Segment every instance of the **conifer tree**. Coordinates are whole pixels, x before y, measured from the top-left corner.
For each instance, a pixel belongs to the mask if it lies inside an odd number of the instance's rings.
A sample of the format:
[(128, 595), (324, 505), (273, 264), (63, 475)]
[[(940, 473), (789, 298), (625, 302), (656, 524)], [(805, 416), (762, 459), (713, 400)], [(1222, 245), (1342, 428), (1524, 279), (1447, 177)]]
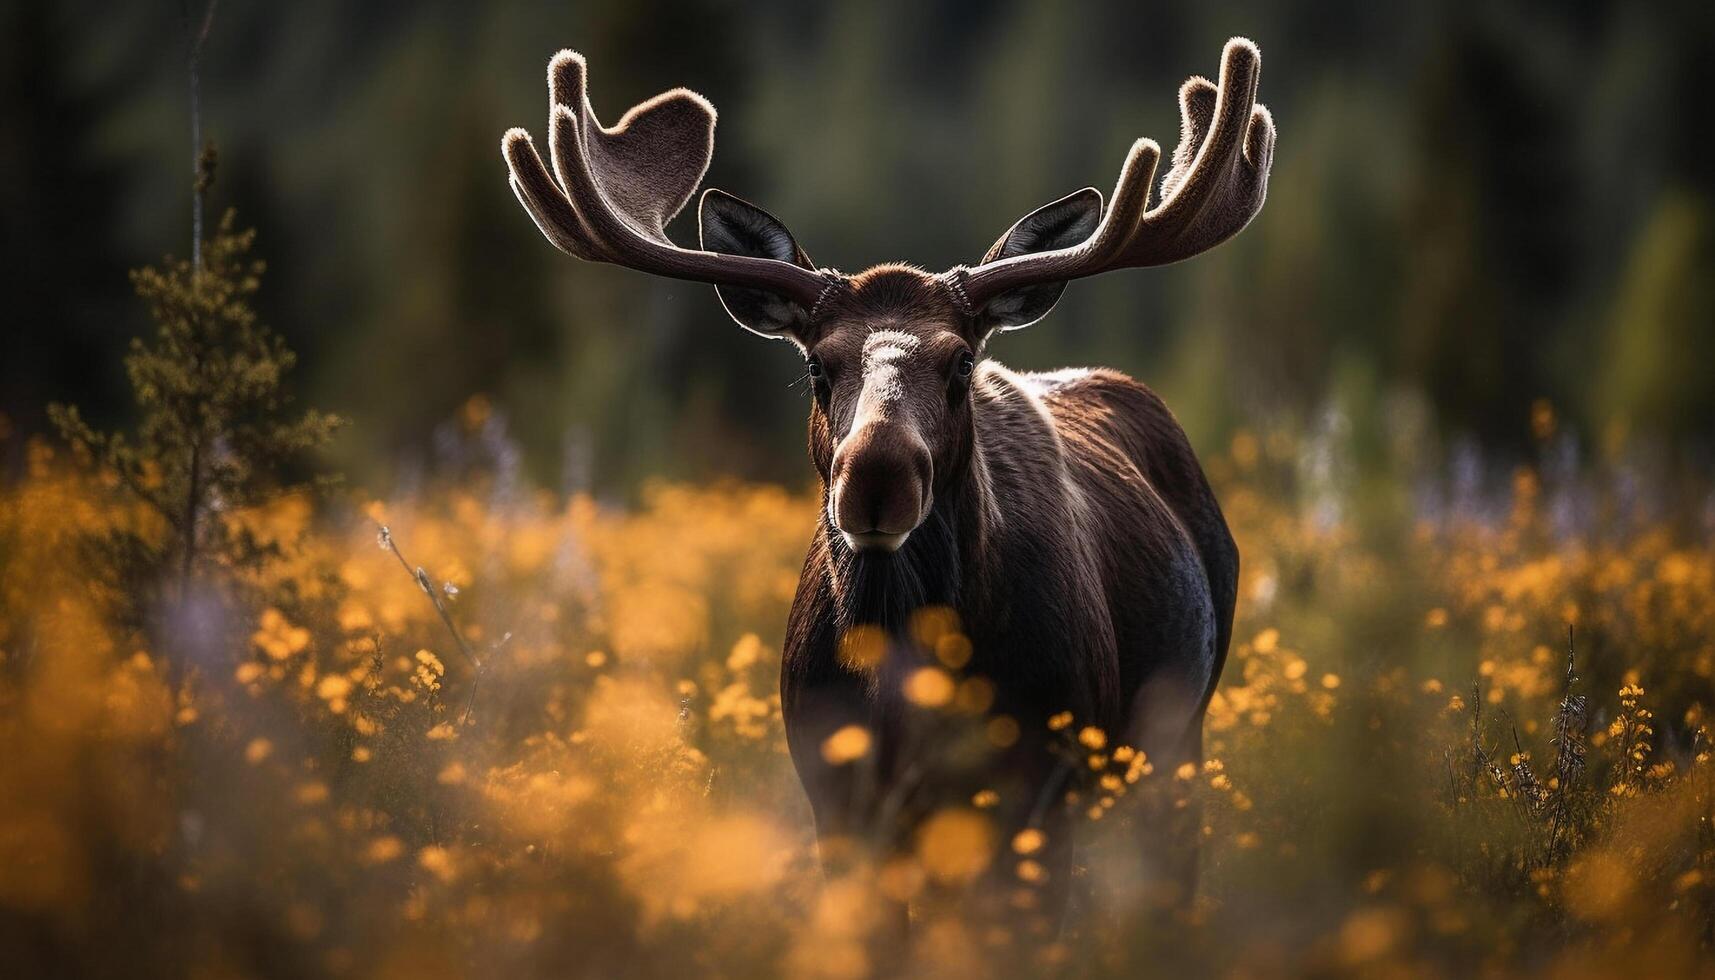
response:
[(159, 542), (133, 542), (131, 548), (160, 579), (176, 578), (181, 599), (199, 568), (210, 562), (236, 564), (255, 559), (258, 550), (222, 516), (307, 486), (289, 474), (293, 460), (326, 443), (341, 421), (333, 415), (295, 409), (283, 383), (296, 358), (281, 337), (260, 321), (252, 305), (265, 265), (251, 256), (255, 230), (237, 230), (234, 212), (228, 211), (201, 250), (202, 268), (173, 258), (132, 272), (133, 285), (156, 327), (152, 340), (135, 339), (125, 362), (138, 418), (134, 433), (96, 431), (73, 406), (50, 405), (50, 417), (64, 438), (114, 474), (125, 490), (160, 515), (172, 533)]

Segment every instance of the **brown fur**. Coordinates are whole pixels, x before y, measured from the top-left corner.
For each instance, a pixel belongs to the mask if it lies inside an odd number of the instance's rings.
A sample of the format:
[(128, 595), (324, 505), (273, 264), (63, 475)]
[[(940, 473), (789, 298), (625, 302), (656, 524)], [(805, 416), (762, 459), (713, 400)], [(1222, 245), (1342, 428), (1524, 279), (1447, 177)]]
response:
[[(995, 711), (1017, 718), (1025, 735), (1016, 747), (940, 785), (908, 788), (908, 815), (968, 797), (973, 788), (1002, 787), (1003, 838), (1032, 821), (1049, 830), (1047, 911), (1057, 915), (1070, 875), (1070, 826), (1060, 808), (1039, 806), (1065, 776), (1045, 749), (1047, 717), (1063, 710), (1147, 751), (1162, 767), (1200, 759), (1200, 725), (1229, 641), (1238, 556), (1212, 493), (1180, 426), (1150, 389), (1116, 372), (1101, 370), (1041, 375), (1017, 374), (985, 359), (962, 396), (948, 400), (947, 366), (962, 350), (982, 350), (985, 326), (958, 315), (940, 280), (897, 265), (874, 271), (804, 340), (827, 376), (810, 412), (810, 454), (824, 480), (824, 504), (840, 476), (832, 464), (852, 426), (864, 379), (852, 372), (867, 339), (880, 330), (917, 338), (903, 414), (931, 448), (933, 499), (922, 524), (895, 554), (854, 553), (825, 505), (789, 621), (782, 671), (782, 703), (792, 757), (808, 792), (823, 840), (887, 835), (877, 806), (926, 749), (913, 744), (912, 717), (898, 686), (915, 660), (903, 627), (912, 609), (932, 603), (955, 607), (976, 651), (967, 671), (995, 683)], [(879, 678), (841, 665), (837, 649), (842, 629), (869, 621), (893, 631), (900, 669)], [(831, 766), (820, 757), (823, 740), (846, 724), (861, 724), (877, 734), (877, 755), (869, 766)], [(1194, 872), (1194, 849), (1156, 856), (1157, 869), (1185, 878)]]

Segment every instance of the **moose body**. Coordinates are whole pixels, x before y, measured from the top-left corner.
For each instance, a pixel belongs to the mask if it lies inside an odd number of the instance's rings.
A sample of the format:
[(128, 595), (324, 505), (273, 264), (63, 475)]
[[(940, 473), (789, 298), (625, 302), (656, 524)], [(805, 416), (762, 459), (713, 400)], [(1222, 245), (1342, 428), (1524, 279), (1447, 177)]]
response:
[[(609, 129), (589, 106), (583, 57), (563, 51), (549, 65), (551, 171), (522, 129), (503, 140), (513, 190), (549, 241), (574, 256), (712, 284), (730, 315), (753, 333), (790, 340), (803, 354), (811, 391), (809, 447), (824, 501), (787, 626), (780, 695), (791, 755), (812, 807), (824, 863), (834, 870), (906, 851), (921, 817), (984, 794), (998, 851), (1020, 831), (1035, 831), (1038, 890), (1021, 903), (1058, 920), (1071, 878), (1072, 816), (1062, 797), (1077, 760), (1053, 751), (1050, 719), (1061, 715), (1141, 752), (1165, 772), (1201, 760), (1201, 723), (1229, 645), (1239, 559), (1219, 507), (1182, 429), (1149, 388), (1108, 369), (1015, 374), (985, 356), (993, 337), (1045, 317), (1071, 280), (1121, 268), (1167, 264), (1202, 252), (1237, 234), (1263, 206), (1275, 135), (1268, 111), (1254, 102), (1261, 56), (1247, 40), (1228, 42), (1218, 85), (1194, 76), (1179, 90), (1184, 131), (1157, 197), (1154, 177), (1161, 151), (1148, 139), (1133, 143), (1109, 202), (1090, 187), (1035, 210), (1009, 228), (978, 264), (937, 274), (894, 263), (851, 275), (815, 266), (784, 225), (766, 211), (714, 189), (701, 195), (699, 250), (676, 246), (663, 230), (700, 184), (713, 150), (714, 109), (698, 95), (677, 89), (635, 107)], [(980, 750), (927, 722), (910, 695), (913, 678), (937, 667), (915, 623), (929, 609), (950, 613), (970, 648), (958, 670), (984, 684), (981, 711), (1011, 727)], [(1195, 877), (1196, 834), (1167, 833), (1161, 813), (1139, 818), (1146, 861), (1186, 899)], [(858, 634), (881, 637), (881, 656), (855, 659), (847, 645)], [(826, 751), (837, 734), (857, 730), (863, 758)], [(1011, 863), (995, 856), (987, 881), (1011, 884)], [(996, 902), (1016, 889), (972, 888)]]
[[(1056, 917), (1071, 880), (1067, 809), (1040, 806), (1066, 776), (1046, 748), (1049, 717), (1064, 712), (1148, 753), (1164, 771), (1201, 759), (1201, 721), (1228, 648), (1236, 590), (1239, 553), (1180, 425), (1150, 389), (1116, 372), (1098, 369), (1022, 375), (986, 361), (972, 380), (968, 458), (937, 482), (923, 529), (885, 557), (850, 551), (827, 505), (806, 561), (788, 625), (780, 685), (790, 750), (824, 840), (861, 839), (898, 828), (872, 826), (912, 755), (898, 683), (879, 685), (841, 660), (840, 635), (846, 624), (878, 622), (903, 635), (909, 613), (924, 606), (953, 608), (969, 636), (974, 655), (964, 670), (994, 683), (993, 711), (1019, 722), (1020, 739), (962, 782), (918, 790), (928, 807), (967, 800), (979, 789), (1005, 787), (995, 814), (1005, 840), (1030, 825), (1047, 832), (1045, 910)], [(878, 773), (825, 760), (821, 748), (838, 729), (855, 724), (880, 733)], [(1194, 841), (1159, 839), (1156, 870), (1182, 889), (1194, 867)], [(826, 439), (830, 427), (812, 418), (812, 444)]]

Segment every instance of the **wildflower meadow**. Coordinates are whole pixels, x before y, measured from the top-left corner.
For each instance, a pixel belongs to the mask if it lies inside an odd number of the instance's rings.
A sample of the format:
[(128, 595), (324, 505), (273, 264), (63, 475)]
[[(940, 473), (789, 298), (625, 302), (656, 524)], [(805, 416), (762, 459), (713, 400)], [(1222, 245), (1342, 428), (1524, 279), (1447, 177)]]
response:
[[(781, 732), (777, 680), (780, 634), (817, 504), (811, 492), (769, 486), (652, 484), (629, 506), (543, 492), (508, 470), (503, 415), (476, 398), (451, 426), (460, 479), (384, 500), (347, 488), (314, 503), (301, 491), (217, 515), (269, 558), (210, 569), (139, 617), (100, 542), (119, 532), (148, 541), (171, 533), (110, 471), (39, 439), (27, 446), (28, 468), (0, 503), (0, 892), (8, 949), (41, 973), (70, 961), (110, 974), (144, 962), (162, 974), (864, 976), (869, 888), (900, 896), (1006, 862), (1028, 901), (1040, 839), (992, 840), (984, 792), (926, 822), (914, 850), (861, 882), (823, 880)], [(1063, 800), (1096, 830), (1079, 856), (1073, 919), (1062, 935), (1028, 947), (1028, 969), (1117, 976), (1170, 967), (1230, 975), (1584, 975), (1623, 970), (1682, 976), (1706, 969), (1715, 916), (1714, 771), (1706, 712), (1715, 657), (1708, 506), (1681, 522), (1623, 494), (1624, 462), (1561, 484), (1543, 467), (1525, 467), (1488, 486), (1421, 488), (1408, 521), (1365, 516), (1306, 473), (1303, 447), (1285, 435), (1243, 432), (1211, 463), (1245, 560), (1235, 647), (1209, 716), (1204, 767), (1167, 772), (1067, 715), (1051, 719), (1091, 770)], [(1178, 784), (1202, 804), (1203, 885), (1191, 909), (1167, 920), (1145, 915), (1138, 884), (1105, 874), (1103, 826), (1129, 821), (1128, 798), (1153, 783)], [(1016, 738), (1016, 723), (987, 715), (982, 678), (963, 675), (956, 617), (929, 613), (941, 662), (909, 682), (916, 711), (980, 719), (990, 739)], [(937, 920), (914, 954), (939, 975), (980, 975), (986, 948), (1015, 940)], [(858, 729), (830, 738), (825, 756), (860, 765), (870, 738)]]

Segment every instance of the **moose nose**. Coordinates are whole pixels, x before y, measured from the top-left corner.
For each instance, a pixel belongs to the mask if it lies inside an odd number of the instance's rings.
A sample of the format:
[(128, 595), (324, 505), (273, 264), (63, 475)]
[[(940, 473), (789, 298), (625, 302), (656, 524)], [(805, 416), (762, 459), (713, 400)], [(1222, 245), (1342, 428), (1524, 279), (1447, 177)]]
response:
[(833, 516), (839, 530), (854, 550), (896, 550), (927, 515), (930, 503), (931, 457), (923, 441), (908, 429), (895, 425), (871, 425), (854, 432), (837, 449), (833, 463)]

